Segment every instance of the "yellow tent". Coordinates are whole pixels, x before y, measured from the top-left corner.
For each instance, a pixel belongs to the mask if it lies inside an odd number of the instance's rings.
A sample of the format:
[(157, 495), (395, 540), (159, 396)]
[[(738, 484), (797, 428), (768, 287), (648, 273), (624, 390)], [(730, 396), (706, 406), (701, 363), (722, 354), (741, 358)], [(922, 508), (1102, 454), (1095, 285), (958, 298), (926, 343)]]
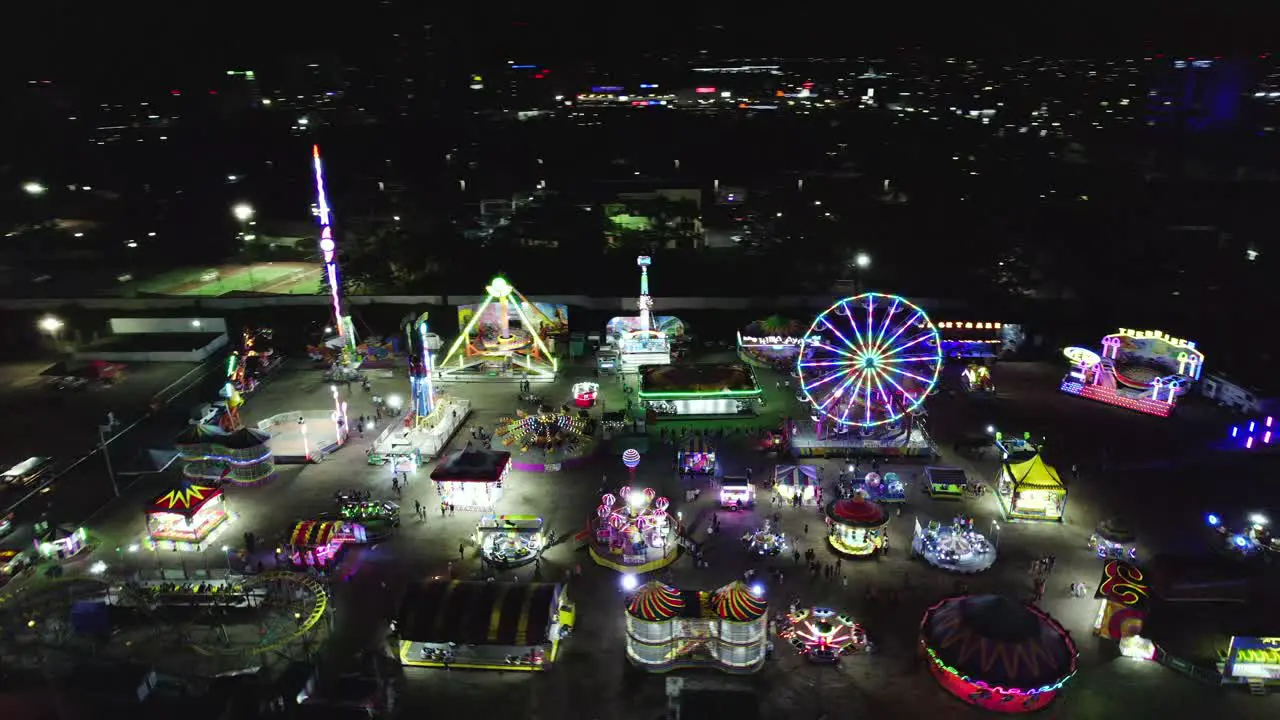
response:
[(1005, 467), (1008, 474), (1018, 489), (1060, 489), (1065, 493), (1065, 488), (1058, 473), (1054, 467), (1045, 463), (1038, 453), (1031, 459), (1018, 463), (1008, 463)]

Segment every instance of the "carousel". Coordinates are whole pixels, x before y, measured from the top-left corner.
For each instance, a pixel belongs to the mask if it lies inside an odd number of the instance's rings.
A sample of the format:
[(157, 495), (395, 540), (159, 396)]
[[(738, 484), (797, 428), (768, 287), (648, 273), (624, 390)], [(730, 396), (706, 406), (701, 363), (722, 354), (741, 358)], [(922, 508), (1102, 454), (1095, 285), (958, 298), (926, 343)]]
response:
[(870, 644), (862, 627), (849, 616), (829, 608), (814, 608), (797, 609), (785, 617), (785, 626), (778, 628), (777, 636), (786, 641), (803, 657), (813, 663), (828, 664), (837, 663), (842, 656), (870, 649)]
[(543, 518), (532, 515), (501, 515), (487, 514), (481, 518), (476, 529), (475, 539), (486, 564), (499, 568), (514, 568), (530, 563), (537, 559), (546, 547), (546, 539), (542, 531)]
[(657, 496), (654, 488), (635, 489), (624, 485), (617, 496), (604, 494), (597, 509), (592, 536), (594, 541), (590, 548), (592, 557), (598, 564), (623, 572), (648, 572), (668, 565), (678, 557), (675, 522), (668, 512), (669, 499)]
[(871, 556), (887, 547), (887, 528), (889, 517), (880, 505), (870, 501), (862, 493), (856, 493), (853, 497), (832, 501), (826, 507), (827, 540), (834, 551), (842, 555), (856, 557), (866, 557)]
[(955, 517), (948, 526), (935, 520), (922, 527), (918, 518), (915, 522), (915, 531), (913, 537), (913, 552), (934, 567), (951, 572), (966, 574), (976, 574), (989, 569), (995, 562), (997, 555), (996, 546), (983, 534), (975, 530), (972, 518)]
[(755, 555), (763, 557), (778, 555), (786, 551), (787, 546), (785, 533), (773, 527), (771, 520), (766, 520), (762, 528), (754, 531), (747, 531), (742, 537), (742, 542), (749, 552)]
[(1118, 518), (1110, 518), (1099, 523), (1089, 541), (1089, 548), (1094, 550), (1099, 558), (1106, 560), (1119, 560), (1136, 561), (1137, 557), (1136, 536), (1132, 529), (1126, 521)]

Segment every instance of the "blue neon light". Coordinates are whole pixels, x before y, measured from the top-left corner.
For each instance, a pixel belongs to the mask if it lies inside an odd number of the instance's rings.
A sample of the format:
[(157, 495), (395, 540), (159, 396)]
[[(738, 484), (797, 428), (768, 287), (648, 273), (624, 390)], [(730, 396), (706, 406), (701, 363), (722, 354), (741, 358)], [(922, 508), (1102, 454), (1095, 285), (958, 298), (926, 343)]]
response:
[(534, 69), (538, 67), (535, 65), (512, 65), (511, 69), (517, 70)]

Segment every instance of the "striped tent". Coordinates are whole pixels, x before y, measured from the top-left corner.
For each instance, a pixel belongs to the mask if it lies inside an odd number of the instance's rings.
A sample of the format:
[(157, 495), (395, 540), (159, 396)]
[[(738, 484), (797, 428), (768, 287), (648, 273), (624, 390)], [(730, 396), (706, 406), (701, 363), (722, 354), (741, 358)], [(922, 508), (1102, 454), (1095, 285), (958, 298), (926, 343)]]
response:
[(695, 434), (684, 437), (680, 447), (680, 453), (700, 453), (711, 454), (715, 452), (714, 446), (705, 435)]
[(637, 619), (654, 622), (668, 620), (680, 614), (684, 608), (685, 602), (680, 591), (658, 581), (651, 581), (637, 590), (628, 603), (627, 612)]
[(322, 521), (310, 520), (298, 522), (291, 533), (289, 544), (296, 547), (318, 547), (328, 543), (332, 536), (341, 530), (343, 524), (339, 521)]
[(711, 599), (711, 606), (718, 616), (725, 620), (736, 622), (749, 622), (761, 618), (767, 612), (767, 605), (764, 600), (758, 597), (749, 590), (745, 584), (740, 581), (736, 581), (721, 588), (714, 593)]

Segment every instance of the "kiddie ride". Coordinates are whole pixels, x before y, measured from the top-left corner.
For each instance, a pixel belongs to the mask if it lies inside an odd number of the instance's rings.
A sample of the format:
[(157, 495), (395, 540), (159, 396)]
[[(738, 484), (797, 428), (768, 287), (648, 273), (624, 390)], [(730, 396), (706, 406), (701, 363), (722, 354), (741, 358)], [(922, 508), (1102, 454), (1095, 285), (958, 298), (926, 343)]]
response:
[(860, 651), (871, 651), (872, 647), (862, 626), (846, 615), (829, 608), (806, 608), (787, 614), (785, 626), (778, 629), (778, 636), (786, 641), (802, 656), (810, 662), (822, 664), (837, 664), (841, 657)]
[(1240, 554), (1245, 557), (1269, 557), (1270, 553), (1280, 552), (1280, 541), (1274, 538), (1269, 529), (1269, 518), (1259, 513), (1253, 513), (1247, 518), (1248, 524), (1244, 529), (1234, 532), (1228, 529), (1219, 515), (1210, 512), (1206, 517), (1206, 523), (1213, 532), (1216, 546), (1221, 550)]
[(1085, 348), (1069, 347), (1062, 351), (1072, 365), (1072, 369), (1062, 381), (1060, 391), (1131, 410), (1161, 417), (1169, 416), (1178, 400), (1200, 379), (1204, 358), (1195, 343), (1157, 331), (1141, 331), (1121, 328), (1118, 332), (1102, 338), (1102, 355)]

